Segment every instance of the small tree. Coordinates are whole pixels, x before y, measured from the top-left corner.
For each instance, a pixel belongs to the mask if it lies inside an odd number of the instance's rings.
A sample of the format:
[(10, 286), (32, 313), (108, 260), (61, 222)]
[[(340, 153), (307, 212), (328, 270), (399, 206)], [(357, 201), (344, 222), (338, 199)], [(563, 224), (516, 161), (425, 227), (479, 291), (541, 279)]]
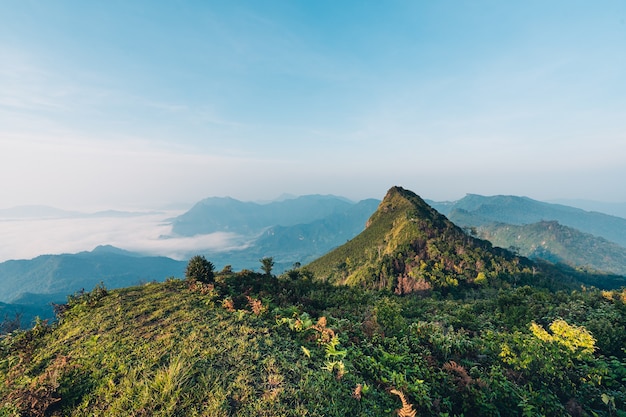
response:
[(267, 276), (271, 275), (271, 272), (274, 265), (274, 262), (272, 257), (265, 257), (261, 259), (260, 260), (261, 264), (262, 264), (261, 268), (265, 273)]
[(194, 280), (206, 283), (210, 283), (214, 281), (214, 265), (203, 256), (197, 255), (191, 258), (188, 263), (186, 269), (185, 274), (186, 280)]
[(231, 274), (233, 273), (232, 266), (230, 265), (225, 265), (224, 268), (218, 273), (224, 275)]

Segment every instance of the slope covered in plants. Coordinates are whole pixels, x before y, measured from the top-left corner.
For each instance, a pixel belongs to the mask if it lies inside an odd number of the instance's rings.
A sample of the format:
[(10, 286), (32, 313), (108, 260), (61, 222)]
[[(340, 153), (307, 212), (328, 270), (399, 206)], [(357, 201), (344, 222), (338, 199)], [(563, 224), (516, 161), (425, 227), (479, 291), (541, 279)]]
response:
[(536, 283), (543, 279), (552, 279), (538, 273), (538, 266), (527, 259), (498, 248), (493, 248), (489, 242), (468, 235), (412, 192), (398, 187), (393, 187), (388, 192), (376, 211), (371, 217), (364, 232), (345, 244), (311, 263), (308, 267), (318, 277), (336, 283), (342, 283), (370, 288), (394, 290), (400, 294), (435, 289), (455, 290), (510, 281), (514, 283)]
[(422, 416), (481, 415), (519, 416), (536, 415), (626, 415), (626, 361), (624, 352), (626, 317), (626, 292), (590, 290), (558, 293), (530, 287), (473, 290), (467, 297), (443, 299), (436, 290), (430, 297), (407, 296), (316, 282), (306, 270), (292, 270), (279, 278), (247, 271), (218, 275), (213, 285), (177, 280), (109, 291), (102, 287), (72, 298), (60, 313), (60, 322), (52, 326), (40, 323), (31, 330), (13, 333), (0, 339), (0, 416), (156, 415), (163, 416), (391, 416), (398, 410)]

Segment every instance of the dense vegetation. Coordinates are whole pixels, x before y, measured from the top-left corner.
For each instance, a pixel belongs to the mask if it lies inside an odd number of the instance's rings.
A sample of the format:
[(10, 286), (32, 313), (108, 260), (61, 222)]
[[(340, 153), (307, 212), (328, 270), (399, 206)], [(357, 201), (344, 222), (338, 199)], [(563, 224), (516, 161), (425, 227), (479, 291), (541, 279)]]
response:
[(422, 416), (471, 415), (531, 416), (538, 415), (626, 415), (626, 332), (626, 291), (579, 290), (554, 292), (528, 287), (470, 290), (462, 297), (444, 297), (436, 290), (428, 297), (394, 295), (387, 291), (372, 291), (312, 281), (308, 271), (297, 269), (278, 278), (248, 271), (216, 275), (214, 284), (177, 280), (112, 291), (99, 287), (91, 292), (71, 297), (54, 327), (39, 322), (33, 329), (8, 335), (0, 341), (0, 415), (60, 415), (301, 416), (390, 415), (404, 405), (392, 391), (401, 393), (407, 405)]
[(234, 416), (486, 416), (626, 416), (626, 289), (595, 289), (579, 284), (582, 274), (538, 264), (469, 236), (412, 193), (397, 187), (391, 189), (363, 233), (307, 267), (296, 266), (279, 277), (272, 274), (273, 258), (260, 258), (263, 273), (227, 268), (216, 274), (211, 263), (199, 255), (189, 262), (185, 280), (175, 279), (114, 291), (98, 285), (92, 292), (72, 295), (66, 304), (57, 306), (59, 321), (51, 325), (41, 322), (28, 331), (15, 331), (0, 339), (0, 416), (111, 416)]

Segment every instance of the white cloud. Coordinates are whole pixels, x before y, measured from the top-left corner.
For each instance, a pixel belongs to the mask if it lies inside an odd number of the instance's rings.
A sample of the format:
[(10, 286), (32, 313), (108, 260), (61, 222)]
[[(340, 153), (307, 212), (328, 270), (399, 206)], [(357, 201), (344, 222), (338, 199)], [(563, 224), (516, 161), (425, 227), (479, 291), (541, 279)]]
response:
[(171, 233), (171, 227), (164, 220), (180, 213), (177, 212), (167, 212), (167, 213), (118, 218), (110, 217), (14, 220), (0, 219), (0, 241), (11, 243), (0, 246), (0, 262), (12, 259), (28, 259), (44, 254), (76, 253), (82, 251), (89, 251), (99, 245), (111, 245), (130, 251), (153, 255), (169, 256), (178, 259), (184, 259), (189, 253), (207, 251), (220, 251), (245, 247), (246, 243), (241, 236), (231, 233), (220, 232), (186, 238), (162, 238)]

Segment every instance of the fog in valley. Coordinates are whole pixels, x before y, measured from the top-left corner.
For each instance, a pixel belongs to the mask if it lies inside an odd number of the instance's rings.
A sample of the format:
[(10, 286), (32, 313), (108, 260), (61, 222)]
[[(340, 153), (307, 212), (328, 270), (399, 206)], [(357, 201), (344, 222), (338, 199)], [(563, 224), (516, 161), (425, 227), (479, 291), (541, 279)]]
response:
[(128, 217), (36, 218), (0, 218), (0, 241), (5, 242), (0, 248), (0, 262), (15, 259), (29, 259), (45, 254), (74, 253), (93, 250), (97, 245), (110, 245), (126, 250), (148, 255), (160, 255), (184, 260), (190, 252), (225, 250), (246, 246), (243, 238), (233, 233), (219, 232), (191, 237), (171, 237), (171, 227), (166, 220), (183, 213), (180, 211), (165, 211)]

